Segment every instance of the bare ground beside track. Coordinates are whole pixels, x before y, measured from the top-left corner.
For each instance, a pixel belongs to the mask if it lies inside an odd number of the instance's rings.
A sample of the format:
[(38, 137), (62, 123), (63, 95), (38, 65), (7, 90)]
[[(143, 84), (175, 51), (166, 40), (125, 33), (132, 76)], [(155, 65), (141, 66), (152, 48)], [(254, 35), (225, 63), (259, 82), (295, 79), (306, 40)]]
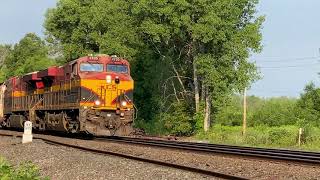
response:
[[(47, 136), (45, 137), (67, 143), (71, 143), (75, 145), (80, 145), (84, 147), (96, 148), (101, 150), (105, 150), (139, 156), (141, 157), (165, 161), (204, 169), (234, 175), (245, 177), (252, 179), (320, 179), (320, 166), (316, 166), (297, 164), (280, 161), (275, 161), (260, 159), (244, 158), (236, 156), (223, 155), (219, 154), (208, 154), (189, 152), (178, 150), (132, 145), (106, 142), (102, 142), (74, 139), (69, 139), (51, 136)], [(172, 177), (173, 178), (159, 175), (157, 179), (183, 179), (188, 178), (194, 179), (195, 177), (178, 176), (178, 178)], [(3, 133), (7, 132), (13, 134), (21, 135), (21, 133), (11, 132), (1, 130), (0, 132)], [(151, 170), (147, 168), (139, 171), (143, 172), (148, 172)], [(0, 152), (4, 151), (3, 150), (1, 143), (0, 144)], [(58, 149), (63, 149), (65, 148), (58, 147), (54, 147)], [(12, 146), (14, 152), (17, 148), (13, 147)], [(76, 151), (68, 149), (67, 151)], [(145, 166), (151, 167), (151, 165), (147, 165)]]
[(65, 147), (50, 145), (40, 140), (36, 140), (31, 144), (20, 144), (21, 138), (3, 137), (0, 136), (0, 156), (3, 156), (13, 164), (16, 165), (26, 161), (31, 161), (40, 167), (43, 176), (47, 176), (54, 180), (63, 180), (86, 179), (90, 180), (97, 179), (152, 179), (213, 179), (204, 176), (170, 168), (125, 159), (112, 156), (107, 156), (89, 153)]

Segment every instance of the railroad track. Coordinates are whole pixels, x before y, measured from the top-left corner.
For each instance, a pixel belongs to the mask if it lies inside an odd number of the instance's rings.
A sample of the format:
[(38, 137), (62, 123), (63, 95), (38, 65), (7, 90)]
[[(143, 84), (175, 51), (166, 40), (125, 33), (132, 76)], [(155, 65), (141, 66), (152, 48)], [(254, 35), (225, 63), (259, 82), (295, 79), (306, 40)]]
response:
[[(104, 155), (110, 155), (128, 159), (133, 160), (154, 164), (162, 166), (167, 167), (178, 169), (186, 171), (200, 174), (211, 177), (215, 177), (224, 179), (243, 180), (247, 180), (247, 178), (222, 173), (203, 169), (176, 164), (163, 161), (154, 160), (154, 159), (141, 158), (141, 157), (124, 154), (110, 151), (100, 150), (92, 148), (89, 148), (81, 146), (70, 144), (55, 140), (49, 139), (50, 138), (40, 137), (38, 133), (38, 136), (33, 139), (38, 139), (44, 141), (44, 142), (52, 145), (56, 145), (63, 146), (76, 149), (87, 152)], [(0, 133), (0, 136), (9, 136), (22, 137), (21, 135), (17, 135), (3, 134)]]
[(310, 152), (289, 150), (275, 149), (259, 148), (247, 147), (235, 146), (212, 144), (203, 143), (183, 142), (173, 141), (159, 140), (145, 139), (141, 138), (119, 137), (100, 137), (95, 140), (102, 141), (108, 141), (126, 143), (141, 145), (144, 145), (160, 147), (187, 150), (202, 152), (209, 153), (218, 153), (236, 155), (247, 156), (259, 158), (263, 158), (275, 160), (283, 160), (287, 161), (296, 162), (316, 164), (320, 165), (320, 153), (314, 152)]

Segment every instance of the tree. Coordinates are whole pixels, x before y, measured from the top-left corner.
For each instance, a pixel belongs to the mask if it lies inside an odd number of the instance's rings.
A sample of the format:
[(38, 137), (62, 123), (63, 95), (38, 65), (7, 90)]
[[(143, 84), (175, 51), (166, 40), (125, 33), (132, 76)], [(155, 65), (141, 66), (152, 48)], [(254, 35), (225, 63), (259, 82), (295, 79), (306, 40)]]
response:
[(309, 124), (313, 124), (318, 126), (318, 125), (320, 121), (320, 88), (317, 88), (314, 83), (310, 83), (306, 85), (306, 86), (303, 93), (300, 95), (300, 99), (298, 100), (297, 107), (299, 108), (299, 112), (298, 116), (301, 121), (304, 121), (301, 123)]
[(15, 44), (6, 57), (4, 61), (4, 65), (6, 70), (5, 79), (12, 76), (21, 75), (35, 71), (41, 70), (46, 68), (54, 64), (55, 62), (48, 58), (48, 49), (44, 41), (33, 33), (29, 33), (24, 36), (19, 42), (20, 43)]
[[(206, 103), (205, 109), (206, 115), (206, 124), (210, 118), (212, 103), (216, 110), (227, 95), (237, 90), (241, 90), (257, 78), (255, 65), (247, 60), (251, 52), (258, 52), (261, 48), (261, 36), (260, 29), (264, 18), (255, 16), (255, 7), (258, 2), (257, 0), (193, 0), (159, 0), (151, 1), (141, 0), (134, 4), (133, 11), (139, 22), (139, 31), (145, 42), (159, 54), (162, 61), (168, 61), (172, 66), (171, 68), (183, 90), (183, 97), (193, 94), (195, 111), (197, 114), (200, 110), (200, 93), (199, 80), (202, 80), (202, 95)], [(190, 83), (192, 79), (192, 87), (188, 88), (184, 85)], [(180, 77), (190, 77), (185, 80)]]
[[(158, 114), (163, 119), (161, 114), (168, 115), (178, 112), (188, 117), (206, 112), (206, 122), (208, 122), (211, 114), (217, 112), (230, 94), (243, 89), (251, 83), (257, 76), (255, 65), (247, 60), (251, 52), (258, 52), (261, 48), (261, 36), (260, 29), (264, 18), (256, 15), (255, 7), (258, 2), (257, 0), (156, 0), (152, 1), (142, 0), (120, 0), (116, 1), (110, 0), (60, 0), (55, 8), (48, 11), (46, 18), (45, 27), (47, 31), (47, 38), (50, 43), (57, 42), (63, 46), (65, 56), (69, 61), (90, 52), (115, 54), (126, 57), (132, 60), (134, 78), (137, 79), (135, 97), (144, 118), (150, 118), (149, 114)], [(176, 104), (184, 104), (184, 111), (176, 111)], [(153, 102), (148, 106), (143, 102)], [(201, 99), (206, 106), (201, 106)], [(192, 121), (193, 117), (184, 119)], [(144, 68), (143, 72), (137, 67)]]
[(0, 45), (0, 82), (3, 82), (5, 79), (6, 68), (4, 64), (4, 62), (6, 58), (10, 52), (10, 47), (11, 49), (10, 45)]
[(67, 61), (73, 60), (81, 56), (93, 53), (97, 53), (116, 54), (125, 57), (130, 58), (136, 54), (139, 41), (136, 35), (135, 20), (129, 14), (130, 3), (124, 0), (119, 0), (115, 1), (111, 0), (60, 0), (58, 3), (56, 8), (49, 9), (46, 15), (45, 27), (47, 32), (47, 40), (51, 43), (60, 43)]
[(12, 46), (8, 45), (0, 45), (0, 66), (2, 66), (4, 62), (5, 58), (6, 58), (10, 51), (10, 47)]

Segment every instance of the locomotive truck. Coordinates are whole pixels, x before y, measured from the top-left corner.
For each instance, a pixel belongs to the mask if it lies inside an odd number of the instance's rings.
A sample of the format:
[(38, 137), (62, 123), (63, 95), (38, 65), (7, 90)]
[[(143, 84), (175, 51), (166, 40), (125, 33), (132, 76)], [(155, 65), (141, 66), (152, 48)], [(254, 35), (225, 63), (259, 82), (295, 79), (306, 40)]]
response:
[(128, 135), (133, 132), (132, 124), (135, 117), (135, 107), (133, 103), (133, 96), (134, 82), (130, 74), (130, 67), (128, 61), (122, 58), (116, 56), (100, 55), (88, 55), (68, 63), (63, 66), (50, 67), (44, 70), (39, 71), (16, 77), (11, 77), (0, 85), (0, 126), (7, 128), (23, 128), (24, 121), (32, 121), (34, 130), (45, 131), (57, 131), (71, 133), (86, 133), (99, 136), (122, 135)]

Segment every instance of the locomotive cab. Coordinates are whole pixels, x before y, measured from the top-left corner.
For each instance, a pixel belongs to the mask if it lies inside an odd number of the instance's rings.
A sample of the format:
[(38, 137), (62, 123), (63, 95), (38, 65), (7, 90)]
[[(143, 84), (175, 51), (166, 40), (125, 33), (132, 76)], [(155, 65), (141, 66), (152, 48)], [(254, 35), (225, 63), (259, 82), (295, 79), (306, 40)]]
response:
[[(97, 56), (90, 56), (78, 60), (77, 64), (78, 64), (77, 73), (80, 80), (81, 94), (81, 99), (80, 104), (83, 114), (82, 119), (86, 118), (86, 127), (85, 129), (91, 133), (90, 131), (98, 131), (93, 134), (108, 134), (108, 132), (103, 132), (108, 130), (110, 135), (118, 134), (128, 134), (129, 131), (132, 131), (131, 125), (133, 121), (134, 112), (133, 97), (133, 91), (134, 83), (130, 75), (130, 67), (128, 61), (114, 56), (103, 56), (99, 55)], [(98, 124), (101, 127), (97, 129), (92, 127), (97, 127)]]

